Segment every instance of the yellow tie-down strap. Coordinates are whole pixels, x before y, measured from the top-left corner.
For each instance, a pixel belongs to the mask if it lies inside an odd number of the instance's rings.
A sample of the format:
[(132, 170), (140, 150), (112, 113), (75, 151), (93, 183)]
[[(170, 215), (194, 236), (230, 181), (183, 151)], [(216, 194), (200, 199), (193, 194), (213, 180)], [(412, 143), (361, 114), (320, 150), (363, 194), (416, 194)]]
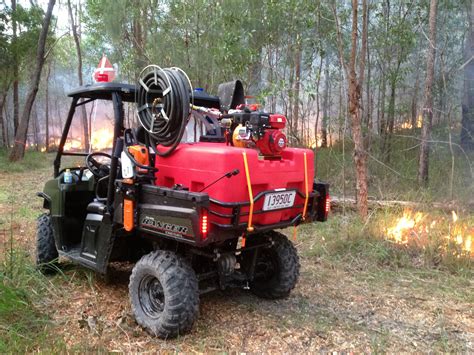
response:
[[(304, 173), (305, 193), (305, 200), (302, 218), (304, 222), (306, 216), (307, 209), (309, 197), (308, 184), (307, 165), (307, 156), (305, 151), (304, 156)], [(296, 242), (297, 234), (297, 227), (295, 224), (293, 234), (293, 238)]]
[(246, 152), (242, 152), (247, 183), (250, 205), (248, 222), (247, 231), (249, 232), (253, 232), (254, 230), (253, 226), (252, 225), (253, 214), (254, 202), (252, 189), (250, 177), (248, 164), (247, 159)]
[[(247, 231), (251, 232), (254, 231), (252, 224), (254, 204), (253, 194), (252, 189), (249, 170), (246, 152), (242, 152), (247, 184), (250, 204), (249, 215)], [(307, 155), (305, 151), (304, 156), (304, 172), (305, 194), (305, 200), (303, 212), (303, 220), (305, 220), (306, 216), (307, 209), (309, 197), (308, 184), (307, 158)]]

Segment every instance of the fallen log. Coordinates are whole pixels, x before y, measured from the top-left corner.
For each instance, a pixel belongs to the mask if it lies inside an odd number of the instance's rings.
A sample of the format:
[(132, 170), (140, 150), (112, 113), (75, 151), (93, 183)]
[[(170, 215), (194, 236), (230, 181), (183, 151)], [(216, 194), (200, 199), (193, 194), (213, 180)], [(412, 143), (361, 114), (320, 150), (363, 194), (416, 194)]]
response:
[[(457, 201), (443, 202), (434, 202), (426, 203), (410, 201), (388, 200), (382, 200), (368, 199), (368, 205), (369, 209), (388, 208), (404, 208), (425, 210), (428, 209), (434, 209), (447, 212), (456, 211), (466, 211), (470, 212), (474, 211), (474, 201), (471, 201), (466, 204), (463, 204)], [(331, 210), (338, 212), (342, 211), (343, 209), (356, 210), (357, 206), (355, 198), (335, 196), (331, 196)]]

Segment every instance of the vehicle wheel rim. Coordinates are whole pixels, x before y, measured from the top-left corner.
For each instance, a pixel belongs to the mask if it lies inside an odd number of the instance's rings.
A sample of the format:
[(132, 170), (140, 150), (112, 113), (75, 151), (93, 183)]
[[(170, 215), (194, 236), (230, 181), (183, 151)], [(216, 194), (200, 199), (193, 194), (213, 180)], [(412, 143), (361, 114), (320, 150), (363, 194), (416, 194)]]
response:
[(277, 263), (271, 252), (265, 251), (260, 254), (255, 267), (255, 281), (266, 281), (270, 280), (274, 276), (278, 269)]
[(164, 310), (165, 302), (165, 298), (162, 285), (159, 280), (155, 277), (151, 275), (147, 275), (140, 281), (138, 292), (140, 305), (142, 309), (146, 315), (152, 318), (158, 318)]

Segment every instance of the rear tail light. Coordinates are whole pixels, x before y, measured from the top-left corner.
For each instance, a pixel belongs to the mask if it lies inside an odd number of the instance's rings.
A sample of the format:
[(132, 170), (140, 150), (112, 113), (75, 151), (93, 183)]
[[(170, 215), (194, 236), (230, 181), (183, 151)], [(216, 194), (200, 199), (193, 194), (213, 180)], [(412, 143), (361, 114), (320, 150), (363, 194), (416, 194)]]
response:
[(201, 214), (200, 228), (201, 238), (202, 240), (206, 240), (208, 236), (209, 228), (209, 223), (207, 211), (203, 211), (202, 216)]
[(325, 206), (325, 208), (326, 218), (327, 216), (330, 211), (330, 203), (331, 201), (329, 193), (326, 197)]
[(330, 210), (330, 203), (329, 184), (324, 182), (314, 182), (313, 187), (318, 193), (316, 211), (316, 220), (323, 222), (327, 220), (328, 214)]

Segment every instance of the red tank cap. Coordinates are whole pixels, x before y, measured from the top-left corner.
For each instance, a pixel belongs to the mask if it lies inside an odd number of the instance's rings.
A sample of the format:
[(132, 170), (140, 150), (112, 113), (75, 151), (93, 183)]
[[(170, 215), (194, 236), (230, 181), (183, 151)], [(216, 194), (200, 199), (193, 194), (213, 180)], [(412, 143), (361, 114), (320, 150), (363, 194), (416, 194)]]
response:
[(286, 126), (286, 121), (287, 121), (285, 116), (281, 114), (270, 114), (269, 123), (270, 124), (272, 128), (281, 129), (285, 128)]

